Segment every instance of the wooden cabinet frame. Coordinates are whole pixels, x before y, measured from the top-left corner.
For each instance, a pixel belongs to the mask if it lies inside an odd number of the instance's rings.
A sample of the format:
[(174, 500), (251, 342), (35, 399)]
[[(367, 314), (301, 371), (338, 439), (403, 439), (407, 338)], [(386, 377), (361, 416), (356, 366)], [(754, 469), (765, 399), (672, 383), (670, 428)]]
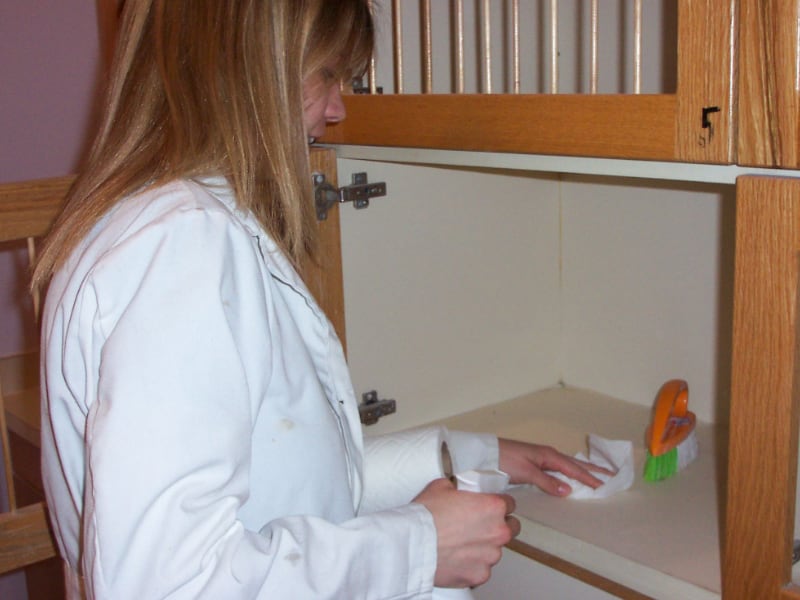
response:
[[(795, 527), (800, 379), (798, 375), (798, 318), (800, 250), (800, 178), (783, 178), (776, 168), (775, 177), (741, 177), (737, 182), (736, 243), (730, 429), (725, 539), (723, 559), (723, 597), (727, 599), (800, 599), (800, 588), (792, 582), (791, 554)], [(738, 43), (737, 114), (737, 155), (739, 164), (795, 169), (800, 166), (798, 117), (800, 93), (798, 3), (794, 0), (741, 0)]]

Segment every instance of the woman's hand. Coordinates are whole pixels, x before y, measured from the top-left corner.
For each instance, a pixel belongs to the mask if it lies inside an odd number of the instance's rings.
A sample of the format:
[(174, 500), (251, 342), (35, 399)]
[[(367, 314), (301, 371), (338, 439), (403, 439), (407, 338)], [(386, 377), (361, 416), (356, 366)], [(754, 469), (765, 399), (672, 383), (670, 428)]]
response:
[(555, 496), (567, 496), (572, 492), (569, 485), (545, 472), (546, 471), (558, 471), (569, 477), (594, 488), (599, 487), (603, 482), (592, 474), (592, 472), (614, 475), (613, 471), (568, 456), (549, 446), (535, 444), (499, 438), (499, 468), (510, 476), (511, 483), (522, 484), (520, 483), (534, 484), (545, 492)]
[(509, 495), (476, 493), (456, 490), (455, 486), (447, 479), (437, 479), (430, 483), (413, 501), (427, 507), (432, 514), (437, 532), (437, 566), (434, 583), (440, 587), (472, 587), (486, 582), (490, 575), (492, 566), (500, 560), (503, 546), (520, 533), (520, 522), (511, 515), (515, 507), (515, 500)]

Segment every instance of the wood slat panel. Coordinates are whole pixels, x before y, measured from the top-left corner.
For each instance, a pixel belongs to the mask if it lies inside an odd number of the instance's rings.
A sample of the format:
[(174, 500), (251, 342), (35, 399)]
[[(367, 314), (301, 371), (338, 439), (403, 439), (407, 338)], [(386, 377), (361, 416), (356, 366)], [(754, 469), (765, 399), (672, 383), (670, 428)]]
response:
[(47, 232), (61, 206), (74, 177), (67, 176), (62, 177), (13, 183), (0, 184), (0, 242), (42, 236)]
[(797, 347), (798, 260), (800, 248), (800, 180), (758, 177), (741, 177), (737, 184), (737, 213), (734, 298), (733, 348), (727, 512), (723, 569), (723, 597), (729, 600), (776, 599), (790, 579), (790, 562), (794, 524), (798, 408)]
[(798, 112), (800, 107), (796, 85), (798, 52), (798, 3), (794, 0), (741, 0), (741, 9), (738, 92), (739, 102), (739, 121), (738, 158), (739, 164), (796, 168), (800, 165)]
[(5, 414), (8, 429), (38, 448), (40, 444), (41, 421), (40, 414), (40, 391), (38, 386), (12, 393), (5, 394), (4, 398), (5, 408)]
[(563, 155), (670, 160), (675, 159), (675, 95), (504, 95), (391, 95), (381, 96), (349, 95), (345, 97), (348, 119), (328, 129), (322, 141), (332, 143)]
[[(735, 39), (734, 32), (736, 9), (736, 0), (680, 0), (678, 18), (678, 75), (676, 137), (676, 149), (679, 160), (692, 162), (728, 164), (734, 161), (734, 103), (732, 98)], [(703, 108), (711, 109), (718, 108), (719, 112), (709, 112), (707, 117), (712, 126), (703, 129)]]
[(57, 552), (51, 536), (44, 503), (38, 503), (17, 510), (13, 512), (0, 514), (0, 573), (4, 573), (57, 556)]

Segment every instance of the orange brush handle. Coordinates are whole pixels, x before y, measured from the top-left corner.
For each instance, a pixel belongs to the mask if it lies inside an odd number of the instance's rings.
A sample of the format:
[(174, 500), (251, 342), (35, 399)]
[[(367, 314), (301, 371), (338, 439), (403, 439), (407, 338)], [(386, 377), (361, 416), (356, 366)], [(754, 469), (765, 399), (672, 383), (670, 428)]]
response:
[(695, 415), (688, 410), (688, 385), (686, 381), (678, 379), (666, 381), (659, 391), (655, 404), (652, 424), (647, 433), (649, 449), (652, 456), (659, 456), (667, 452), (685, 440), (694, 428), (695, 424)]

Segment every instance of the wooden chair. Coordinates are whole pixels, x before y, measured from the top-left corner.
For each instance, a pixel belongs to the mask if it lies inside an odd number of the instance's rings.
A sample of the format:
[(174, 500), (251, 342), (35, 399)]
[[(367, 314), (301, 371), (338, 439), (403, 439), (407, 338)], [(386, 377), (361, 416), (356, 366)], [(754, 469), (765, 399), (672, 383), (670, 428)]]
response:
[[(0, 430), (8, 495), (8, 511), (0, 514), (0, 574), (26, 568), (29, 598), (52, 598), (64, 595), (60, 562), (49, 524), (40, 481), (38, 423), (38, 389), (6, 390), (5, 396), (0, 381)], [(35, 258), (35, 240), (46, 232), (63, 201), (73, 177), (55, 178), (0, 185), (0, 242), (16, 242), (27, 243), (30, 261)], [(38, 320), (39, 298), (35, 295), (33, 299), (35, 313)]]
[(24, 507), (17, 507), (13, 487), (13, 470), (8, 439), (8, 433), (5, 425), (3, 401), (0, 394), (0, 428), (2, 428), (4, 463), (8, 488), (9, 510), (0, 514), (0, 575), (27, 567), (58, 556), (47, 517), (45, 504), (41, 501)]

